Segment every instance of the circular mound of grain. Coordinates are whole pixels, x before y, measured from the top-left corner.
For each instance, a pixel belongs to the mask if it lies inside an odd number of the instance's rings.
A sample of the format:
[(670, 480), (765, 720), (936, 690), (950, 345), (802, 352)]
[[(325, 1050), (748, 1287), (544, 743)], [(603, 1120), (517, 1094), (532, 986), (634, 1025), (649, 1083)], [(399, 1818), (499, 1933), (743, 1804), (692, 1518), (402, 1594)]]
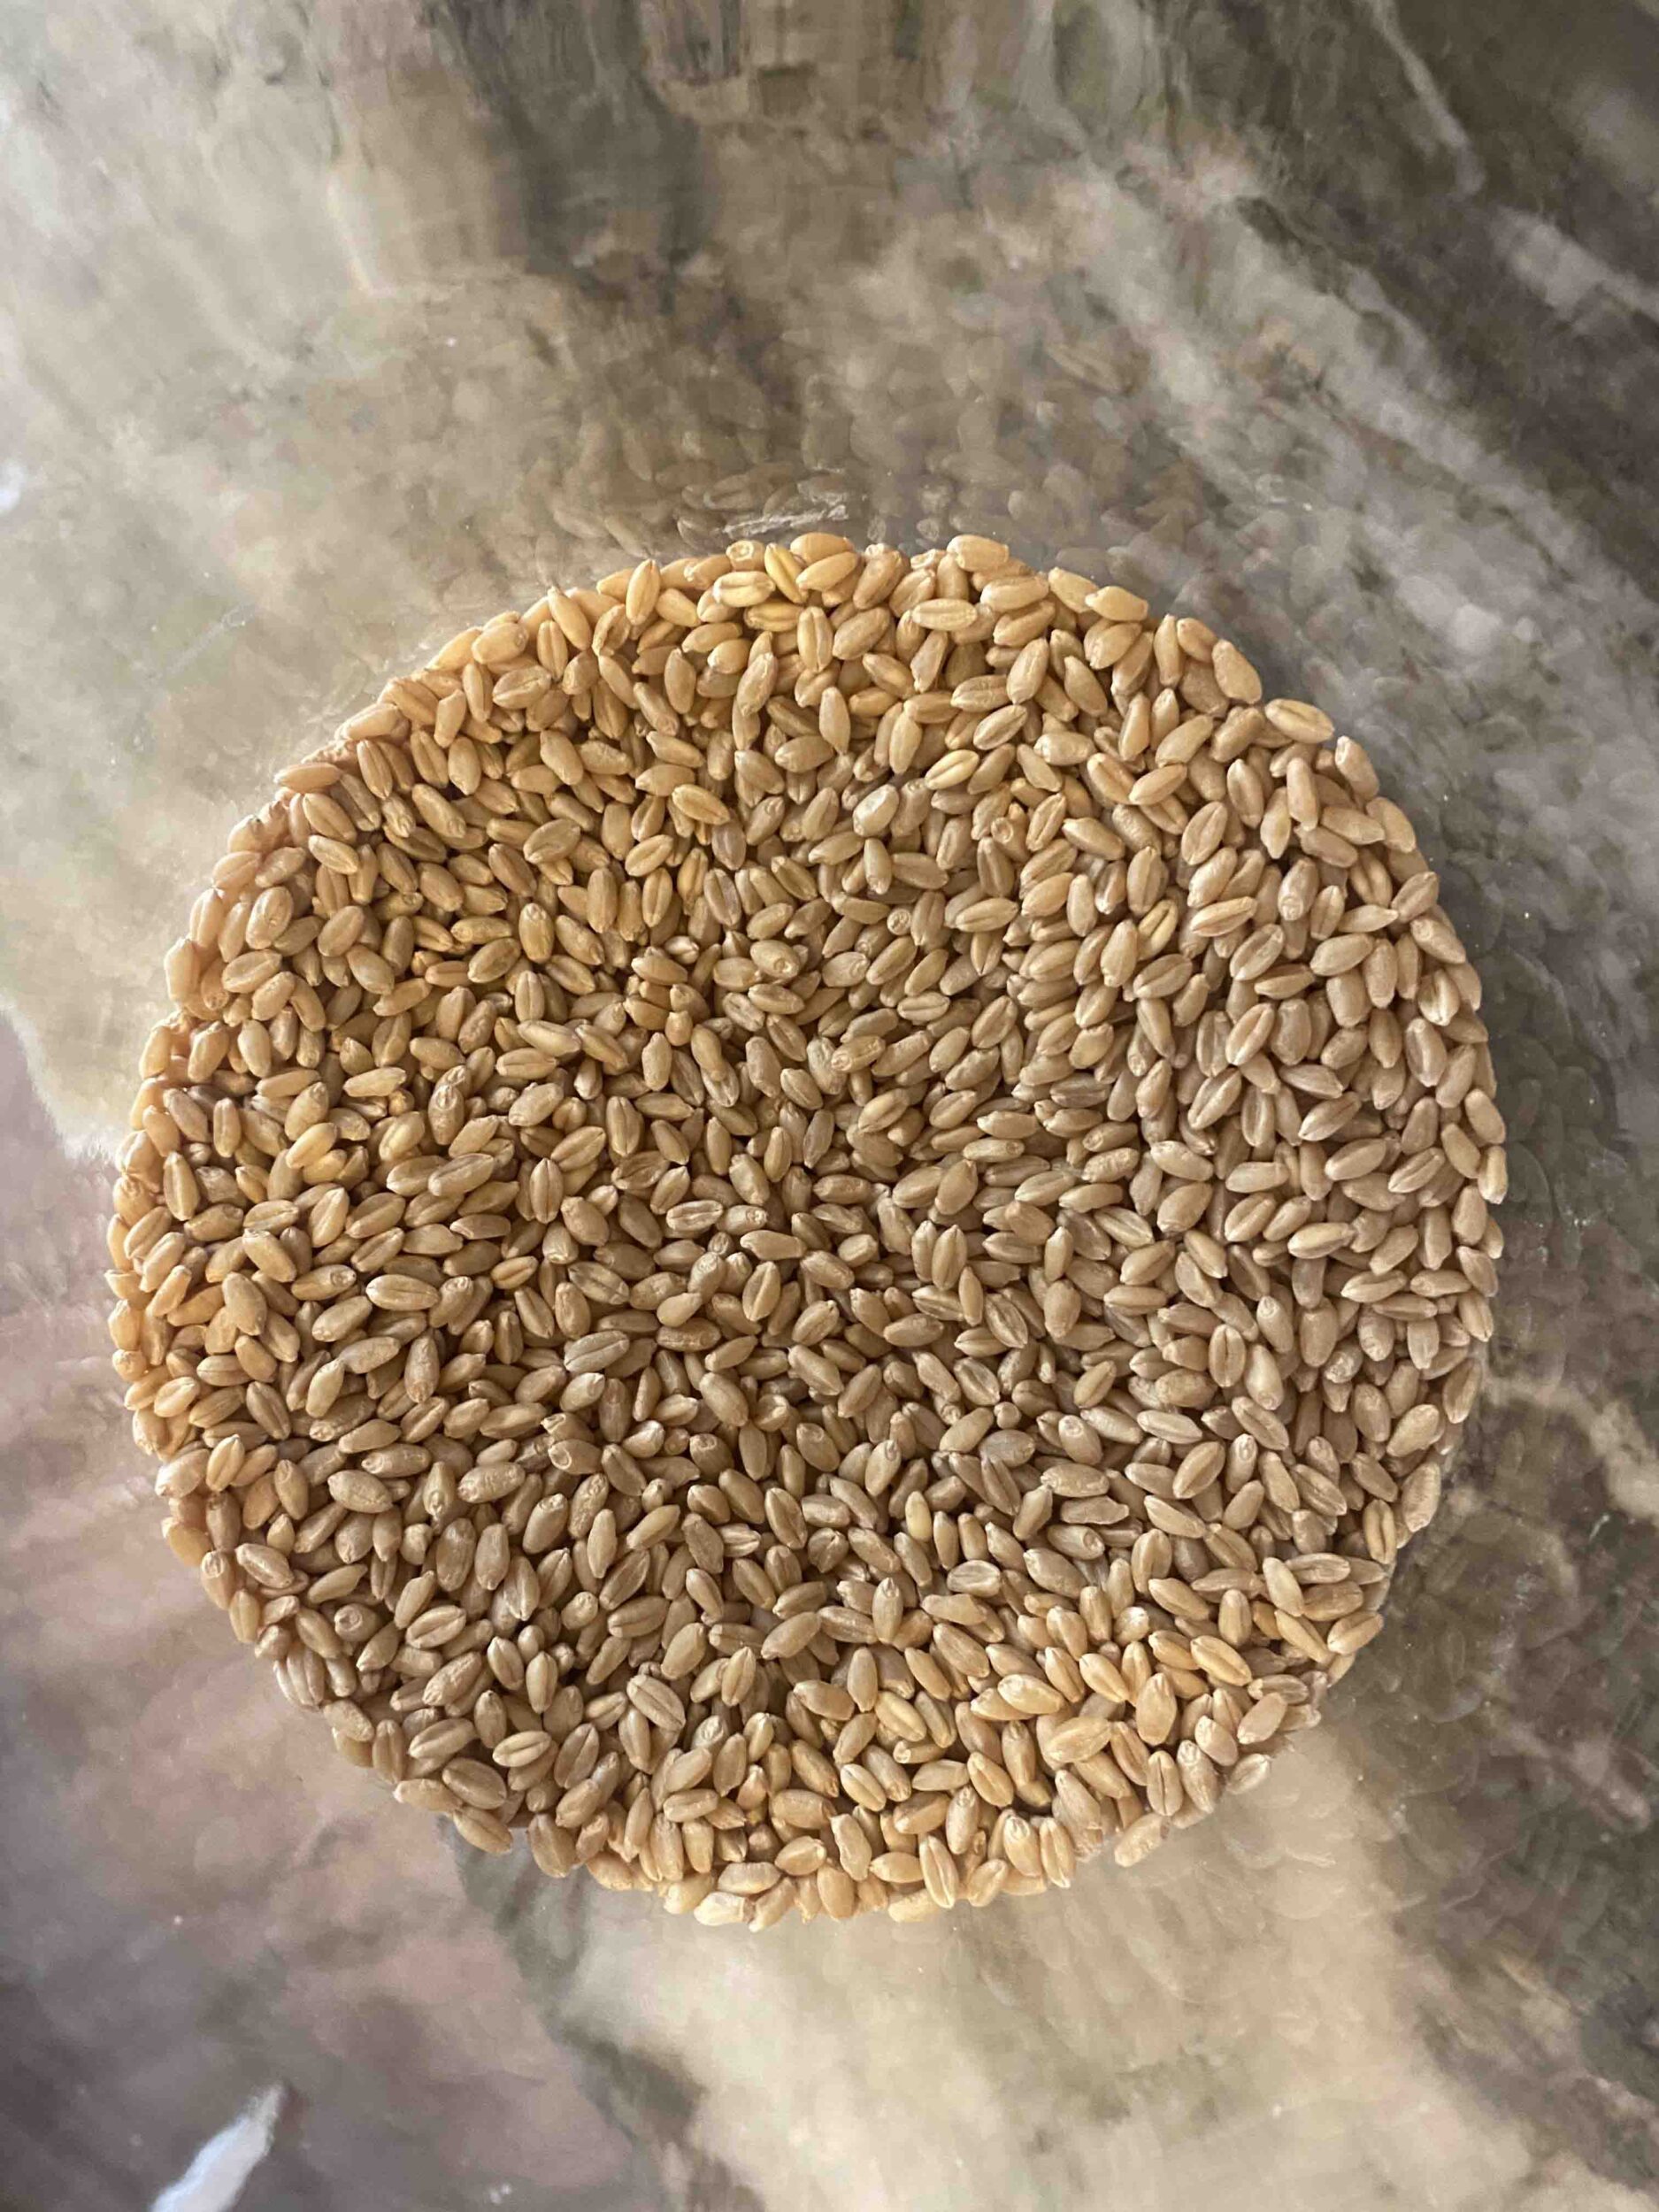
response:
[(324, 1717), (342, 1755), (492, 1853), (525, 1828), (535, 1859), (725, 1924), (885, 1909), (902, 1920), (1061, 1883), (1104, 1845), (1125, 1864), (1253, 1783), (1379, 1630), (1400, 1545), (1429, 1520), (1488, 1338), (1505, 1166), (1478, 985), (1405, 815), (1317, 707), (1271, 698), (1235, 647), (1118, 588), (1029, 567), (978, 536), (916, 556), (816, 534), (621, 572), (466, 631), (349, 724), (237, 831), (166, 964), (173, 1009), (147, 1048), (111, 1224), (116, 1360), (179, 1553), (296, 1706)]

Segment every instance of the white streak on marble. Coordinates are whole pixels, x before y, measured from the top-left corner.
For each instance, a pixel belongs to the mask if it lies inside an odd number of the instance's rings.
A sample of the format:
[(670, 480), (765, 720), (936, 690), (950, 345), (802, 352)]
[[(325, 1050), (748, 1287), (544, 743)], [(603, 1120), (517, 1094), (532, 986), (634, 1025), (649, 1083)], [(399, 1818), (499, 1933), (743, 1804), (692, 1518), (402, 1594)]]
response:
[(1396, 0), (1360, 0), (1385, 42), (1394, 53), (1414, 95), (1441, 146), (1452, 157), (1458, 190), (1466, 196), (1479, 191), (1484, 182), (1484, 167), (1467, 133), (1458, 121), (1434, 76), (1401, 27)]
[(1543, 217), (1517, 208), (1496, 211), (1492, 220), (1494, 234), (1517, 275), (1556, 313), (1571, 319), (1600, 300), (1609, 300), (1636, 314), (1659, 321), (1659, 286), (1613, 266)]
[(286, 2093), (280, 2083), (256, 2095), (233, 2122), (203, 2144), (183, 2175), (155, 2198), (151, 2212), (231, 2212), (250, 2177), (270, 2152), (275, 2125)]
[[(1609, 1502), (1621, 1513), (1659, 1525), (1659, 1455), (1624, 1402), (1615, 1396), (1594, 1401), (1580, 1392), (1564, 1386), (1549, 1394), (1549, 1409), (1577, 1422), (1601, 1467)], [(1490, 1394), (1493, 1404), (1523, 1402), (1533, 1394), (1514, 1379), (1500, 1376), (1491, 1379)]]

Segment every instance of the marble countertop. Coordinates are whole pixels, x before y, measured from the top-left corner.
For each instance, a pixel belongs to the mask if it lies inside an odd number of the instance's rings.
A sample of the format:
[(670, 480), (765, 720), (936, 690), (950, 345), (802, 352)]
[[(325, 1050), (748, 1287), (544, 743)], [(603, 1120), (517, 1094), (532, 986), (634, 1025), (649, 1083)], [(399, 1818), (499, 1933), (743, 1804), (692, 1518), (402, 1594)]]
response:
[[(1419, 0), (69, 0), (0, 11), (0, 581), (12, 672), (0, 696), (0, 1344), (9, 1508), (1, 1538), (0, 2201), (40, 2212), (694, 2208), (782, 2212), (1170, 2212), (1206, 2199), (1227, 2212), (1625, 2212), (1659, 2198), (1659, 803), (1653, 394), (1659, 384), (1659, 12), (1650, 0), (1450, 9)], [(1267, 1786), (1130, 1873), (1093, 1866), (1066, 1893), (918, 1926), (789, 1927), (746, 1939), (451, 1847), (328, 1756), (166, 1558), (107, 1365), (100, 1278), (108, 1156), (188, 895), (272, 773), (439, 636), (548, 580), (820, 521), (910, 543), (982, 528), (1210, 620), (1363, 740), (1443, 865), (1448, 907), (1483, 973), (1511, 1141), (1510, 1244), (1493, 1382), (1456, 1488), (1402, 1578), (1388, 1632)]]

